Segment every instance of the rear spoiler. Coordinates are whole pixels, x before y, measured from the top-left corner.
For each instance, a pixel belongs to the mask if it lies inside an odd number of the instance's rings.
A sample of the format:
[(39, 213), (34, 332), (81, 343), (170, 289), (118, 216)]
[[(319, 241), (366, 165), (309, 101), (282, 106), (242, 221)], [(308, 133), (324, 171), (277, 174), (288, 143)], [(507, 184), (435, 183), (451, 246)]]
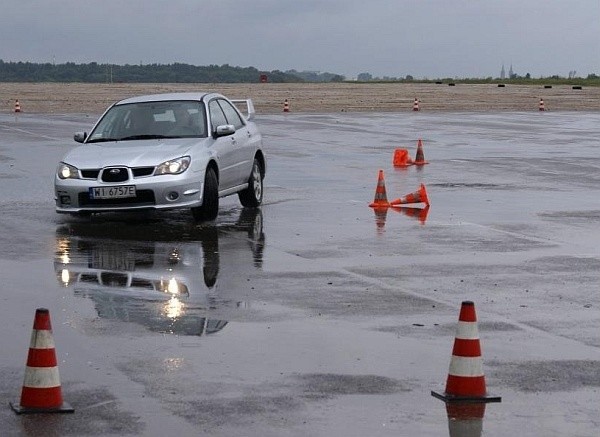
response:
[(231, 102), (235, 104), (245, 117), (249, 121), (253, 119), (255, 115), (255, 109), (253, 104), (252, 99), (232, 99)]

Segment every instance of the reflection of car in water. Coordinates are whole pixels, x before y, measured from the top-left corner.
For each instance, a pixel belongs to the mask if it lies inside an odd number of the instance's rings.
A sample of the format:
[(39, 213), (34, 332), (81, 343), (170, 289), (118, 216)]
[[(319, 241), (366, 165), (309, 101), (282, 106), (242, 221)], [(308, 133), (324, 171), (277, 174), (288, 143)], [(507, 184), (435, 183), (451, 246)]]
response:
[(235, 221), (217, 226), (167, 221), (76, 223), (69, 223), (57, 228), (54, 267), (59, 283), (74, 290), (74, 294), (92, 299), (100, 317), (138, 323), (153, 331), (187, 335), (201, 335), (217, 332), (226, 325), (227, 321), (210, 318), (209, 315), (219, 309), (243, 306), (235, 292), (246, 272), (261, 269), (264, 244), (264, 235), (262, 231), (262, 214), (260, 209), (243, 209)]

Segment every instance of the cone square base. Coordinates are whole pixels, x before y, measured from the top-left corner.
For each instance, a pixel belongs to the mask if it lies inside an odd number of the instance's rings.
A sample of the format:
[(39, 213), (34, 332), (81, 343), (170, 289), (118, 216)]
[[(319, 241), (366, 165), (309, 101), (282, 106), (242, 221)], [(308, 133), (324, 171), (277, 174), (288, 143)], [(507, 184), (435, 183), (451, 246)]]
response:
[(16, 414), (33, 414), (62, 413), (74, 413), (74, 409), (68, 403), (64, 402), (60, 407), (48, 408), (41, 408), (23, 407), (18, 403), (9, 402), (10, 406)]
[(459, 402), (480, 403), (496, 403), (501, 402), (501, 397), (499, 396), (486, 395), (482, 396), (462, 396), (450, 395), (445, 393), (441, 394), (431, 390), (431, 395), (447, 403)]

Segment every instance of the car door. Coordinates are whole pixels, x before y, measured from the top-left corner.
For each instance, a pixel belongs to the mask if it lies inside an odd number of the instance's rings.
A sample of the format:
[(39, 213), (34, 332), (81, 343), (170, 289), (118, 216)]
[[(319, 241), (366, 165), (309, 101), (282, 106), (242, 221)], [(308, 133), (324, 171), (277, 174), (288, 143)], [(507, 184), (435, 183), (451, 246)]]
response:
[(254, 152), (251, 141), (252, 135), (241, 115), (230, 102), (224, 99), (219, 99), (219, 103), (226, 117), (228, 124), (234, 125), (236, 132), (234, 133), (235, 141), (234, 158), (235, 164), (235, 168), (234, 172), (236, 181), (235, 185), (240, 185), (248, 182), (253, 162)]
[[(236, 185), (239, 177), (237, 174), (238, 170), (236, 160), (237, 139), (235, 134), (225, 136), (217, 137), (213, 145), (219, 165), (219, 191), (231, 188)], [(208, 107), (211, 125), (211, 132), (215, 133), (217, 126), (229, 124), (222, 109), (216, 98), (209, 102)]]

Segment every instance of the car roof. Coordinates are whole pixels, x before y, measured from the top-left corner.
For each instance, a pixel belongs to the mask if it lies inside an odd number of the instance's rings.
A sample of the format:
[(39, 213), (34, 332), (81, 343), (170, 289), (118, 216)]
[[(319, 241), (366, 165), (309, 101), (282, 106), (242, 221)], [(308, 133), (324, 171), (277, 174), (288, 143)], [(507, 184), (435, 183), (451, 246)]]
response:
[(201, 101), (207, 96), (213, 96), (224, 97), (221, 95), (216, 93), (200, 92), (181, 92), (177, 93), (166, 93), (137, 96), (121, 100), (114, 105), (116, 105), (147, 102), (181, 100), (188, 100)]

